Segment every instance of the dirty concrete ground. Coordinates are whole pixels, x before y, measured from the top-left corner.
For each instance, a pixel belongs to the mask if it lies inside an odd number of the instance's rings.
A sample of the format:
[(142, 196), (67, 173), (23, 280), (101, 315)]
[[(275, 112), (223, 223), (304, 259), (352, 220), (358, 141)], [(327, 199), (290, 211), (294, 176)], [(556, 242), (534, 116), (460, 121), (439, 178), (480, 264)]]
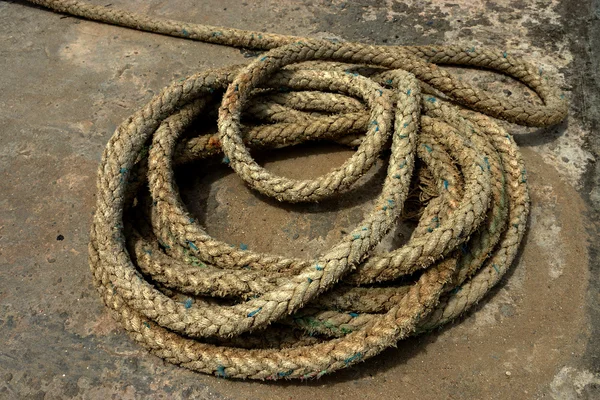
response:
[[(113, 7), (194, 22), (290, 34), (383, 44), (436, 44), (455, 43), (496, 46), (531, 59), (554, 76), (572, 100), (569, 120), (551, 129), (526, 131), (513, 126), (528, 168), (532, 199), (531, 225), (515, 267), (490, 296), (458, 321), (438, 331), (401, 342), (399, 346), (353, 368), (315, 381), (271, 383), (232, 381), (196, 374), (163, 362), (136, 346), (109, 317), (93, 288), (87, 262), (88, 231), (95, 202), (95, 176), (102, 149), (116, 126), (172, 80), (209, 68), (247, 62), (248, 52), (176, 39), (66, 17), (19, 2), (0, 2), (0, 345), (0, 399), (321, 399), (404, 399), (600, 399), (600, 250), (597, 221), (600, 214), (600, 139), (599, 79), (600, 9), (597, 1), (520, 0), (472, 1), (261, 1), (112, 1)], [(251, 193), (225, 166), (206, 168), (200, 163), (181, 172), (180, 181), (187, 204), (207, 226), (208, 232), (233, 244), (245, 243), (253, 249), (309, 257), (335, 242), (344, 230), (354, 225), (377, 190), (377, 175), (350, 200), (343, 198), (317, 206), (283, 207)], [(335, 146), (306, 146), (263, 156), (263, 162), (272, 171), (292, 177), (312, 177), (342, 163), (351, 152)], [(517, 96), (521, 89), (509, 81), (498, 87), (497, 78), (485, 73), (464, 72), (464, 77), (482, 86)]]

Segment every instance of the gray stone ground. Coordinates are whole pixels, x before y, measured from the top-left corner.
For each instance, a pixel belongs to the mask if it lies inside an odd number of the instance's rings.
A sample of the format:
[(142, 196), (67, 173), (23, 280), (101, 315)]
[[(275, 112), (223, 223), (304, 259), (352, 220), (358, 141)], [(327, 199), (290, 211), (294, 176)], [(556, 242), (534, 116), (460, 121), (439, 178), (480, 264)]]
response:
[[(95, 176), (102, 149), (117, 125), (172, 80), (211, 67), (247, 62), (248, 52), (144, 33), (58, 15), (17, 1), (0, 1), (0, 399), (180, 399), (334, 399), (434, 399), (600, 399), (600, 251), (597, 222), (600, 216), (600, 134), (599, 82), (600, 8), (598, 1), (516, 0), (394, 1), (268, 1), (112, 0), (112, 6), (187, 21), (291, 34), (384, 44), (433, 44), (456, 43), (497, 46), (537, 62), (572, 98), (569, 120), (552, 129), (528, 131), (510, 126), (523, 150), (530, 177), (533, 204), (530, 226), (518, 263), (499, 288), (460, 321), (433, 333), (406, 341), (357, 367), (317, 381), (272, 383), (230, 381), (199, 375), (168, 364), (137, 347), (109, 317), (91, 285), (87, 259), (88, 230), (95, 202)], [(182, 172), (185, 201), (214, 235), (235, 244), (243, 242), (256, 249), (310, 257), (332, 243), (360, 217), (378, 184), (377, 174), (350, 198), (302, 209), (281, 207), (253, 194), (223, 166), (206, 171), (200, 165)], [(333, 146), (305, 147), (263, 157), (265, 164), (275, 172), (298, 177), (314, 176), (342, 162), (350, 152)], [(524, 91), (506, 79), (499, 83), (488, 73), (458, 71), (478, 85), (518, 97)]]

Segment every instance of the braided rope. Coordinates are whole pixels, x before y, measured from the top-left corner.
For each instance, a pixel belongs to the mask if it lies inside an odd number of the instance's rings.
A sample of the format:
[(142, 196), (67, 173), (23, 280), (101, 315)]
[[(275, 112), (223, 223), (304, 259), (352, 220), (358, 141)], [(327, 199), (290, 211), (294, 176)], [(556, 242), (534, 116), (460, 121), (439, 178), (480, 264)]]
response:
[[(187, 368), (224, 377), (267, 379), (317, 377), (372, 357), (401, 339), (451, 321), (477, 302), (501, 279), (513, 261), (526, 226), (529, 204), (524, 165), (513, 138), (490, 117), (528, 126), (550, 126), (566, 118), (567, 104), (532, 65), (503, 52), (480, 48), (465, 49), (454, 46), (385, 47), (323, 41), (199, 25), (147, 17), (70, 0), (32, 0), (55, 11), (122, 26), (223, 45), (268, 50), (248, 65), (202, 72), (172, 84), (119, 126), (105, 148), (98, 175), (98, 198), (89, 249), (94, 282), (105, 303), (132, 338), (158, 356)], [(314, 261), (237, 249), (210, 236), (192, 217), (181, 200), (174, 178), (173, 165), (220, 155), (249, 186), (263, 194), (287, 202), (316, 202), (347, 191), (389, 149), (386, 179), (372, 209), (352, 231)], [(314, 180), (295, 180), (273, 175), (253, 161), (248, 148), (278, 148), (314, 140), (330, 140), (356, 148), (356, 152), (341, 166)], [(438, 65), (474, 66), (506, 74), (522, 82), (540, 96), (541, 105), (518, 103), (478, 89), (456, 78)], [(386, 254), (372, 255), (374, 246), (408, 213), (411, 179), (421, 187), (417, 226), (407, 244)], [(199, 117), (214, 116), (218, 100), (218, 135), (207, 133), (193, 137), (185, 134)]]

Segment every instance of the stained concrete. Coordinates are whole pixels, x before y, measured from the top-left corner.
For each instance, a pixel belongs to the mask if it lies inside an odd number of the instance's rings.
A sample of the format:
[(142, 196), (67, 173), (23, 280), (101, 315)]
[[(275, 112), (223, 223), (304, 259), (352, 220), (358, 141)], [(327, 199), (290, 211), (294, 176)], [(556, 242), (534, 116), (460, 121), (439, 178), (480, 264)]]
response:
[[(492, 294), (459, 321), (430, 334), (407, 340), (380, 356), (338, 374), (303, 383), (269, 383), (230, 381), (188, 372), (149, 355), (132, 342), (110, 318), (92, 286), (87, 261), (88, 231), (95, 202), (95, 175), (102, 149), (117, 125), (172, 80), (209, 68), (247, 62), (253, 53), (124, 29), (58, 15), (20, 2), (0, 2), (0, 234), (0, 398), (75, 399), (199, 398), (204, 399), (433, 398), (600, 399), (600, 335), (598, 218), (600, 211), (599, 126), (597, 45), (600, 41), (597, 2), (553, 1), (359, 1), (145, 1), (113, 1), (111, 5), (146, 14), (216, 25), (380, 44), (433, 44), (456, 43), (497, 46), (538, 63), (570, 95), (571, 111), (568, 120), (554, 128), (528, 131), (509, 125), (523, 149), (532, 195), (530, 229), (515, 267)], [(377, 173), (350, 197), (304, 208), (282, 206), (251, 193), (225, 166), (198, 165), (182, 171), (179, 177), (189, 208), (207, 225), (208, 232), (235, 245), (243, 243), (254, 249), (308, 257), (318, 254), (358, 221), (379, 187)], [(308, 146), (263, 156), (262, 161), (274, 172), (296, 177), (310, 177), (342, 163), (351, 153), (335, 146), (317, 147)], [(526, 95), (518, 85), (485, 73), (457, 71), (477, 85), (513, 96)]]

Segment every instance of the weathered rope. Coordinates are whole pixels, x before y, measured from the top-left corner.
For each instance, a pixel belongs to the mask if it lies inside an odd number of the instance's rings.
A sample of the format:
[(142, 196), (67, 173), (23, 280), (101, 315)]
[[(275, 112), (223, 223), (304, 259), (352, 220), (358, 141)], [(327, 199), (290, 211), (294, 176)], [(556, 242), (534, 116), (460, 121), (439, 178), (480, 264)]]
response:
[[(268, 50), (246, 66), (207, 71), (173, 83), (120, 125), (106, 146), (99, 171), (97, 208), (91, 232), (90, 261), (96, 287), (112, 313), (135, 340), (160, 357), (190, 369), (224, 377), (268, 379), (316, 377), (372, 357), (411, 334), (439, 326), (459, 316), (500, 280), (512, 263), (525, 229), (529, 206), (525, 170), (514, 139), (489, 116), (528, 126), (549, 126), (566, 118), (567, 104), (534, 66), (498, 50), (450, 46), (388, 47), (331, 42), (191, 24), (141, 16), (114, 9), (65, 0), (33, 0), (37, 4), (72, 15), (143, 30), (224, 45)], [(296, 202), (319, 201), (348, 190), (389, 149), (387, 175), (374, 206), (359, 225), (316, 260), (304, 260), (234, 248), (209, 236), (186, 210), (174, 180), (173, 164), (220, 155), (251, 188), (281, 201)], [(295, 180), (272, 175), (253, 160), (247, 148), (277, 148), (314, 140), (333, 140), (356, 148), (356, 152), (342, 166), (315, 180)], [(476, 89), (439, 67), (446, 64), (478, 67), (503, 73), (520, 81), (538, 94), (541, 104), (519, 103)], [(407, 212), (405, 205), (411, 187), (420, 186), (422, 203), (411, 212), (419, 215), (418, 224), (407, 244), (387, 254), (372, 254), (373, 249)], [(198, 118), (214, 115), (218, 100), (218, 136), (207, 133), (194, 137), (186, 133)]]

